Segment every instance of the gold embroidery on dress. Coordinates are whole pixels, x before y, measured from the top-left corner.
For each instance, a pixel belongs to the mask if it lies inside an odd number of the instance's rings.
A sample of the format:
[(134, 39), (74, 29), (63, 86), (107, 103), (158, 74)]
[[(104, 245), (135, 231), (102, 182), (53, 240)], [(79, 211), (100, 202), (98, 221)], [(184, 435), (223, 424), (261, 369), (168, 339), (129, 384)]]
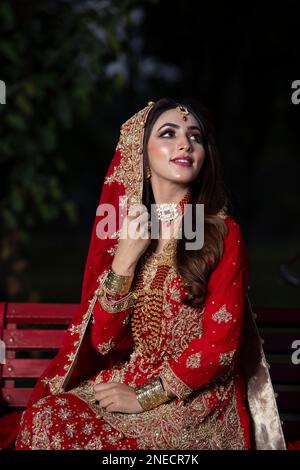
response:
[[(75, 423), (68, 423), (67, 421), (72, 415), (72, 411), (68, 406), (58, 411), (58, 415), (64, 425), (59, 427), (54, 434), (54, 423), (52, 417), (56, 412), (50, 405), (46, 403), (48, 398), (52, 401), (53, 397), (46, 397), (40, 410), (33, 415), (32, 442), (31, 450), (60, 450), (63, 448), (64, 436), (65, 433), (69, 438), (76, 438), (79, 433)], [(84, 449), (95, 450), (104, 448), (100, 437), (96, 435), (94, 427), (96, 425), (91, 421), (85, 423), (80, 431), (84, 435), (90, 437), (85, 445), (73, 442), (71, 446), (72, 449)], [(92, 417), (86, 412), (82, 412), (78, 414), (83, 418), (92, 420)], [(24, 439), (24, 443), (31, 444), (28, 441), (28, 437), (25, 433), (26, 442)], [(59, 397), (58, 399), (69, 401), (64, 398)], [(116, 436), (120, 436), (119, 432)]]
[(103, 449), (103, 447), (102, 442), (100, 437), (94, 436), (93, 438), (89, 440), (87, 444), (83, 447), (86, 450), (99, 450)]
[(227, 365), (231, 364), (233, 357), (235, 353), (235, 350), (233, 350), (228, 352), (222, 353), (220, 353), (219, 357), (219, 361), (220, 365)]
[[(160, 266), (157, 275), (162, 276), (163, 281), (152, 291), (159, 297), (159, 291), (163, 296), (160, 310), (163, 314), (158, 342), (155, 349), (148, 355), (136, 347), (127, 362), (110, 372), (109, 381), (124, 383), (136, 388), (140, 376), (146, 381), (159, 376), (167, 378), (177, 392), (177, 396), (181, 397), (185, 402), (174, 400), (148, 412), (132, 415), (120, 413), (109, 413), (100, 408), (95, 399), (94, 382), (102, 382), (107, 371), (100, 372), (95, 381), (88, 381), (83, 383), (75, 389), (68, 392), (76, 395), (87, 403), (99, 419), (103, 419), (125, 436), (137, 438), (139, 449), (245, 449), (244, 437), (237, 411), (231, 373), (226, 376), (224, 380), (229, 380), (229, 384), (213, 385), (209, 389), (195, 392), (179, 379), (168, 366), (168, 361), (171, 357), (180, 355), (192, 339), (202, 336), (202, 327), (201, 323), (203, 311), (182, 305), (180, 298), (178, 278), (174, 267)], [(224, 418), (219, 419), (219, 407), (215, 409), (215, 401), (214, 396), (223, 401), (229, 400), (224, 409)], [(177, 300), (172, 303), (172, 307), (166, 299), (166, 293), (172, 293)], [(188, 325), (186, 321), (187, 314), (189, 319)]]
[(60, 408), (58, 412), (59, 413), (57, 413), (61, 420), (66, 420), (72, 416), (72, 415), (71, 411), (65, 408)]
[(199, 368), (201, 363), (201, 352), (197, 352), (197, 353), (192, 354), (187, 358), (186, 363), (186, 367), (192, 369)]
[(73, 438), (76, 433), (76, 428), (75, 423), (68, 423), (66, 426), (66, 433), (68, 437)]
[(115, 245), (106, 250), (109, 255), (114, 256), (116, 252), (117, 248), (117, 244), (115, 244)]
[(109, 342), (104, 342), (98, 345), (98, 351), (103, 355), (107, 354), (108, 352), (116, 346), (115, 341), (114, 343), (113, 338), (111, 338), (107, 341)]
[(50, 429), (53, 425), (52, 418), (52, 408), (48, 406), (43, 408), (43, 410), (37, 412), (33, 418), (32, 450), (47, 450), (51, 448), (50, 435)]
[(166, 384), (171, 391), (178, 397), (182, 399), (186, 398), (190, 395), (193, 390), (186, 384), (175, 374), (167, 362), (165, 367), (162, 371), (160, 375), (160, 376), (166, 383)]
[[(201, 338), (202, 334), (202, 319), (204, 308), (202, 310), (184, 305), (181, 301), (181, 295), (175, 268), (171, 268), (167, 276), (164, 288), (164, 300), (162, 308), (163, 313), (161, 325), (161, 340), (159, 346), (161, 348), (171, 357), (176, 360), (180, 356), (181, 352), (187, 348), (192, 340), (197, 338)], [(186, 321), (187, 317), (190, 321)]]
[(29, 446), (31, 441), (31, 434), (26, 426), (25, 426), (21, 432), (20, 435), (20, 442), (21, 442), (27, 446)]
[(92, 299), (89, 302), (89, 306), (86, 312), (83, 316), (79, 338), (78, 346), (77, 346), (72, 355), (68, 355), (69, 359), (68, 360), (72, 362), (69, 366), (65, 365), (64, 368), (67, 372), (63, 379), (60, 391), (63, 391), (67, 386), (70, 377), (74, 367), (76, 363), (77, 357), (85, 334), (90, 320), (92, 316), (92, 314), (95, 304), (97, 301), (97, 295), (94, 295)]
[(225, 303), (219, 310), (212, 315), (212, 319), (219, 324), (223, 322), (226, 323), (232, 320), (232, 315), (231, 313), (227, 311)]
[(50, 390), (52, 394), (56, 394), (60, 392), (64, 378), (64, 376), (55, 375), (55, 376), (49, 379), (50, 378), (45, 377), (42, 381), (45, 385), (48, 385)]
[[(131, 318), (131, 323), (135, 344), (135, 348), (128, 361), (109, 372), (105, 371), (100, 372), (95, 380), (86, 381), (67, 393), (73, 393), (86, 402), (98, 418), (104, 420), (126, 437), (136, 437), (139, 449), (245, 449), (245, 442), (237, 411), (231, 375), (225, 377), (231, 380), (230, 384), (212, 385), (209, 389), (195, 392), (177, 377), (168, 366), (168, 360), (172, 357), (177, 358), (194, 338), (199, 338), (202, 334), (202, 316), (204, 311), (183, 305), (181, 301), (180, 280), (174, 266), (174, 253), (163, 263), (158, 263), (156, 272), (151, 282), (151, 289), (144, 290), (143, 284), (145, 263), (138, 272), (133, 287), (138, 296), (136, 307)], [(121, 413), (110, 413), (100, 408), (95, 399), (94, 382), (112, 381), (124, 383), (136, 388), (141, 377), (145, 381), (164, 375), (173, 386), (181, 400), (173, 400), (150, 411), (133, 415)], [(215, 407), (215, 399), (218, 395), (227, 400), (221, 420), (219, 416), (219, 407)], [(195, 364), (200, 357), (195, 356), (190, 365)]]
[(219, 417), (219, 409), (215, 409), (211, 403), (212, 393), (209, 389), (201, 392), (187, 404), (178, 403), (174, 400), (144, 413), (125, 415), (121, 413), (110, 413), (102, 410), (101, 417), (126, 436), (137, 438), (138, 449), (176, 449), (187, 450), (192, 449), (215, 450), (241, 450), (246, 448), (245, 440), (238, 414), (236, 400), (234, 394), (234, 388), (233, 381), (230, 381), (222, 391), (229, 399), (221, 421)]
[(75, 364), (77, 356), (90, 320), (92, 315), (93, 308), (97, 300), (97, 296), (95, 295), (89, 302), (89, 306), (87, 310), (83, 316), (82, 321), (79, 325), (71, 324), (68, 331), (71, 335), (77, 334), (79, 339), (75, 342), (73, 342), (74, 350), (69, 352), (66, 356), (66, 362), (62, 368), (67, 372), (63, 375), (56, 375), (51, 378), (46, 377), (41, 381), (46, 385), (48, 385), (50, 390), (52, 394), (57, 394), (63, 392), (66, 387), (71, 374)]

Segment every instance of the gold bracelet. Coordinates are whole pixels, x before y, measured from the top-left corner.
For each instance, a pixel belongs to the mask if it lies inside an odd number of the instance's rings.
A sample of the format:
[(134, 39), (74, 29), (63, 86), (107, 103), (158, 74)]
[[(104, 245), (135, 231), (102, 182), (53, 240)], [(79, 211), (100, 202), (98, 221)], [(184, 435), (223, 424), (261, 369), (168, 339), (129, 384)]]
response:
[(103, 288), (107, 293), (112, 295), (117, 294), (126, 294), (129, 292), (134, 276), (135, 275), (129, 276), (125, 276), (115, 273), (111, 268), (108, 272), (106, 277), (103, 283)]
[(120, 299), (116, 300), (110, 299), (107, 298), (107, 292), (104, 290), (100, 288), (97, 292), (97, 294), (98, 300), (101, 306), (109, 313), (117, 313), (128, 309), (132, 307), (133, 307), (134, 304), (137, 298), (135, 293), (131, 292), (124, 297)]
[(137, 399), (144, 411), (148, 411), (170, 400), (170, 397), (168, 397), (163, 387), (162, 382), (160, 378), (147, 383), (136, 389), (135, 391)]

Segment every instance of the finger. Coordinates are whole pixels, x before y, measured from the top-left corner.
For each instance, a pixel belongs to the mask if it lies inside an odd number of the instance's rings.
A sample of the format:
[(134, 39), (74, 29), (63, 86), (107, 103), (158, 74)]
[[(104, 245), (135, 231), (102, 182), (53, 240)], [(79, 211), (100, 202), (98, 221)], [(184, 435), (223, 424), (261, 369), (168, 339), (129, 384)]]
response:
[(111, 395), (115, 393), (115, 389), (113, 388), (105, 389), (101, 389), (99, 390), (98, 388), (94, 390), (95, 392), (95, 396), (99, 397), (97, 398), (99, 399), (104, 398), (108, 396), (113, 396)]
[(149, 220), (149, 214), (147, 213), (143, 213), (145, 214), (140, 215), (135, 218), (133, 218), (130, 220), (129, 221), (130, 225), (135, 226), (147, 224)]
[(133, 227), (141, 228), (146, 227), (148, 227), (149, 219), (149, 217), (148, 212), (147, 214), (143, 214), (143, 215), (138, 217), (130, 222), (130, 225)]
[(106, 408), (114, 403), (114, 402), (111, 397), (107, 397), (106, 399), (99, 400), (99, 406), (102, 408), (108, 409)]
[(146, 214), (138, 218), (133, 221), (135, 223), (137, 223), (143, 227), (144, 225), (148, 225), (149, 219), (148, 214)]
[(143, 205), (136, 204), (130, 206), (128, 212), (128, 216), (131, 218), (133, 218), (139, 215), (141, 215), (145, 213), (148, 213), (147, 208)]
[(110, 389), (115, 388), (116, 385), (120, 385), (118, 383), (114, 382), (102, 382), (104, 383), (99, 383), (94, 385), (94, 390), (97, 391), (109, 390)]
[(128, 231), (128, 237), (134, 239), (139, 239), (142, 234), (147, 232), (148, 234), (148, 222), (144, 222), (141, 224), (137, 222), (134, 220), (129, 224)]
[(150, 236), (151, 227), (148, 223), (147, 225), (143, 226), (140, 231), (141, 238), (146, 239), (148, 239)]
[(103, 391), (105, 392), (101, 391), (103, 392), (96, 392), (95, 395), (96, 400), (101, 401), (110, 397), (112, 397), (112, 392), (108, 391)]
[(112, 404), (108, 406), (105, 409), (105, 411), (113, 413), (114, 412), (121, 412), (120, 408), (116, 405), (114, 404)]
[(105, 410), (105, 411), (110, 412), (123, 412), (123, 411), (119, 406), (114, 403), (112, 404), (107, 406)]

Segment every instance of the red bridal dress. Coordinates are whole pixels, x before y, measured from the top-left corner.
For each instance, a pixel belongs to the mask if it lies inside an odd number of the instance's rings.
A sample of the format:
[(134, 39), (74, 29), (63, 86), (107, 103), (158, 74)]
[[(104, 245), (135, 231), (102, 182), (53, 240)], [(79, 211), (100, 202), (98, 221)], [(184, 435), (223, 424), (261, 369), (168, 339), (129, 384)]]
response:
[[(285, 445), (271, 382), (247, 296), (249, 272), (244, 240), (238, 224), (220, 208), (218, 215), (225, 225), (223, 255), (210, 276), (204, 308), (189, 307), (182, 302), (188, 291), (176, 269), (175, 261), (177, 240), (171, 237), (160, 254), (156, 253), (150, 247), (140, 259), (130, 293), (116, 307), (108, 302), (102, 304), (97, 294), (111, 266), (120, 233), (120, 224), (106, 237), (99, 238), (99, 225), (104, 215), (96, 215), (85, 271), (81, 304), (65, 335), (63, 346), (37, 383), (27, 408), (22, 415), (19, 432), (15, 444), (16, 449), (64, 450), (69, 449), (174, 449), (183, 450), (218, 449), (284, 449)], [(113, 204), (118, 219), (121, 206), (119, 198), (125, 196), (130, 204), (142, 202), (143, 178), (142, 148), (145, 122), (154, 103), (149, 104), (123, 124), (117, 148), (104, 182), (99, 204)], [(95, 398), (94, 384), (104, 382), (120, 382), (136, 388), (158, 377), (162, 377), (175, 396), (172, 400), (148, 411), (132, 414), (109, 412), (101, 408)], [(132, 291), (136, 299), (132, 303)]]

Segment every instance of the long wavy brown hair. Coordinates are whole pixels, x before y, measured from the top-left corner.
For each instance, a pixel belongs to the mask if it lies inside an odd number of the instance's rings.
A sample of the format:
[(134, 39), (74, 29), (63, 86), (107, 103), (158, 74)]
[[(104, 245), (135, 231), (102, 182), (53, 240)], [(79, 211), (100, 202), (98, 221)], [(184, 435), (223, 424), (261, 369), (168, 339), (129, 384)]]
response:
[(192, 206), (192, 227), (195, 231), (196, 209), (196, 204), (204, 204), (204, 246), (198, 250), (185, 250), (185, 243), (192, 240), (186, 240), (184, 230), (182, 232), (182, 237), (177, 240), (176, 269), (182, 280), (188, 292), (188, 296), (182, 299), (184, 304), (198, 308), (203, 308), (207, 291), (208, 282), (210, 275), (217, 265), (223, 253), (223, 243), (224, 237), (227, 232), (227, 226), (220, 214), (227, 211), (228, 199), (220, 169), (219, 157), (211, 124), (205, 109), (195, 112), (189, 103), (178, 103), (174, 100), (169, 98), (163, 98), (157, 101), (149, 113), (145, 127), (143, 150), (144, 183), (143, 192), (143, 203), (151, 214), (151, 204), (155, 204), (154, 197), (150, 180), (146, 178), (145, 170), (149, 165), (149, 161), (147, 149), (150, 135), (154, 124), (160, 115), (167, 110), (175, 108), (180, 105), (185, 106), (198, 122), (202, 133), (202, 140), (205, 151), (205, 158), (198, 176), (191, 184), (191, 197), (189, 201)]

